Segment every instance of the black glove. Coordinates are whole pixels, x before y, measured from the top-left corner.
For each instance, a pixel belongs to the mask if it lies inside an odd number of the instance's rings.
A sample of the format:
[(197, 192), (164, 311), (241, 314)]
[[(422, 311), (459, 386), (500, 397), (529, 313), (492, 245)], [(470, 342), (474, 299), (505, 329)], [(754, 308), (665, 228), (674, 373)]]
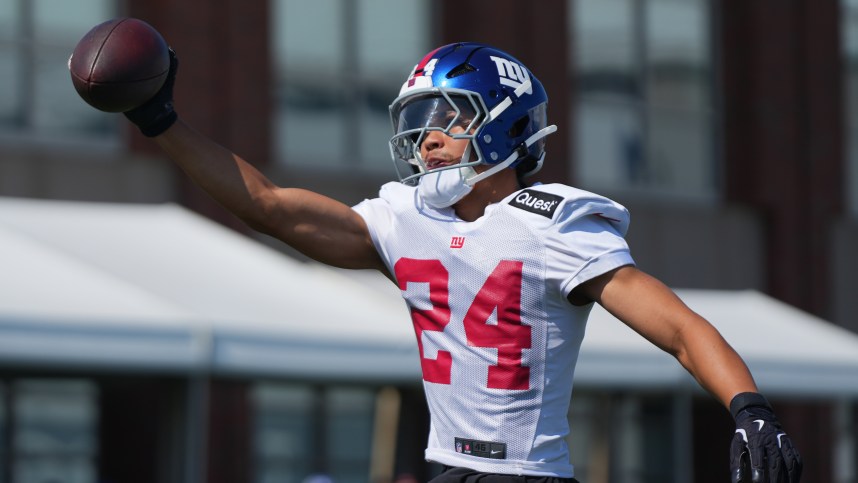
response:
[(755, 393), (740, 393), (731, 400), (730, 409), (736, 423), (737, 429), (732, 441), (730, 451), (730, 460), (732, 483), (799, 483), (802, 470), (802, 462), (798, 452), (776, 418), (770, 405), (762, 395)]
[(173, 105), (173, 91), (178, 65), (178, 58), (171, 47), (169, 50), (170, 66), (167, 77), (161, 89), (150, 99), (141, 105), (123, 113), (127, 118), (138, 127), (143, 134), (148, 137), (154, 137), (166, 131), (178, 118)]

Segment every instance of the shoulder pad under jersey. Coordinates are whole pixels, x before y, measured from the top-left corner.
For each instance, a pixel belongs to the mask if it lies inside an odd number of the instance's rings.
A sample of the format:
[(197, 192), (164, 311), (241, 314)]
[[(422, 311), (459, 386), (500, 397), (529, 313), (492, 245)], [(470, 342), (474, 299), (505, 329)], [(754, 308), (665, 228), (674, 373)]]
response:
[(416, 187), (406, 185), (396, 180), (383, 184), (379, 191), (379, 197), (396, 210), (405, 208), (408, 209), (413, 209), (415, 205)]
[(597, 216), (612, 224), (619, 233), (624, 236), (628, 229), (630, 219), (628, 211), (624, 206), (605, 197), (583, 190), (560, 184), (545, 184), (523, 189), (515, 193), (502, 202), (541, 218), (548, 224), (564, 224), (588, 216)]

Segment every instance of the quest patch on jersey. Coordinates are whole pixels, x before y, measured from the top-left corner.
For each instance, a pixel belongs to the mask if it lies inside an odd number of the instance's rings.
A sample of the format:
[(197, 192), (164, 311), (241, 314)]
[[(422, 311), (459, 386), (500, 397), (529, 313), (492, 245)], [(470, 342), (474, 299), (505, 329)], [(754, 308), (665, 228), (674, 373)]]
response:
[(474, 440), (455, 437), (455, 452), (474, 456), (495, 459), (506, 459), (506, 443), (491, 442)]
[(562, 203), (563, 197), (557, 195), (529, 189), (524, 189), (515, 195), (509, 204), (520, 209), (543, 216), (547, 218), (552, 218), (558, 206)]

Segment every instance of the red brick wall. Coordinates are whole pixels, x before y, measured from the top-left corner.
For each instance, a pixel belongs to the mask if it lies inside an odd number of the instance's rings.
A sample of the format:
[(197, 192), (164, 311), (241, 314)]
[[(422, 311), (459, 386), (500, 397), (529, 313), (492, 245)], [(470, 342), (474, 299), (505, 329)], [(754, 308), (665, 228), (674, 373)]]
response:
[(830, 319), (828, 260), (829, 228), (832, 220), (842, 211), (845, 168), (843, 145), (844, 120), (842, 114), (838, 2), (834, 0), (813, 1), (809, 0), (729, 0), (722, 3), (723, 28), (720, 35), (723, 69), (725, 193), (728, 200), (751, 204), (767, 217), (769, 255), (766, 261), (769, 293), (782, 300)]
[[(175, 92), (176, 106), (181, 118), (257, 166), (263, 166), (271, 160), (271, 70), (269, 36), (268, 2), (249, 2), (241, 0), (186, 0), (179, 2), (167, 0), (128, 0), (126, 14), (148, 21), (160, 31), (179, 55), (180, 65)], [(191, 208), (235, 228), (245, 228), (182, 176), (179, 191), (182, 202)], [(152, 143), (133, 131), (129, 142), (135, 150), (158, 152)]]

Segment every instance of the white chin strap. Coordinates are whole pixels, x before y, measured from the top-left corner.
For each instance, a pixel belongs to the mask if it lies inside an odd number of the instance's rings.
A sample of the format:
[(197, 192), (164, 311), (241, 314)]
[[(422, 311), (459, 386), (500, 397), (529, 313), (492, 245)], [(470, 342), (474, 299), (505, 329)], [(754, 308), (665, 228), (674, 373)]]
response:
[(430, 206), (437, 208), (446, 208), (453, 205), (470, 193), (473, 187), (465, 181), (467, 176), (474, 173), (470, 165), (456, 169), (441, 169), (432, 171), (422, 176), (419, 180), (417, 189), (420, 197), (424, 202)]

